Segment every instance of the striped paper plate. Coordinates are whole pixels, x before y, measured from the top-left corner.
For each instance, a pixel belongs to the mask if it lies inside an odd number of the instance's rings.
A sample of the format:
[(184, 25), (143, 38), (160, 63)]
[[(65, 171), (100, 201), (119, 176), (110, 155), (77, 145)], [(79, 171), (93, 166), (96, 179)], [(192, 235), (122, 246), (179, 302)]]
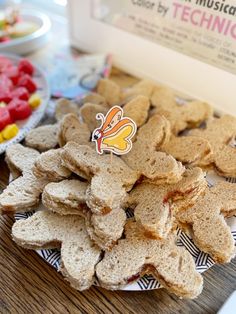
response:
[[(197, 246), (193, 242), (191, 238), (185, 233), (179, 229), (177, 233), (178, 235), (177, 245), (184, 247), (188, 250), (193, 257), (195, 262), (197, 271), (201, 273), (205, 271), (214, 265), (213, 259), (207, 254), (199, 250)], [(146, 275), (134, 282), (124, 287), (122, 290), (131, 291), (137, 291), (150, 290), (157, 289), (161, 287), (160, 283), (150, 275)], [(59, 271), (60, 263), (60, 249), (54, 249), (50, 250), (45, 248), (44, 250), (37, 250), (37, 252), (44, 260), (50, 264)], [(224, 178), (217, 175), (212, 171), (208, 172), (206, 177), (209, 187), (212, 187), (217, 182), (224, 180), (231, 182), (236, 184), (236, 179), (230, 178)], [(236, 242), (236, 217), (232, 217), (226, 220), (231, 229), (232, 234)], [(26, 213), (19, 213), (15, 215), (16, 220), (25, 219), (34, 214), (32, 212), (28, 212)], [(133, 214), (129, 211), (127, 211), (127, 217), (130, 218)]]

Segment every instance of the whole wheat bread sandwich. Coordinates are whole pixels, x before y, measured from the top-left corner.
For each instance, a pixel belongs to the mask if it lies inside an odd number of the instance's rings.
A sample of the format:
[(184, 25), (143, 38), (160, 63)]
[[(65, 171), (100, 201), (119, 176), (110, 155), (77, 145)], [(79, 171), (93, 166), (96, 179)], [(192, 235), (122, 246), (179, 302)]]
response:
[(106, 252), (103, 259), (96, 267), (96, 275), (101, 286), (112, 290), (119, 289), (144, 275), (145, 274), (151, 274), (170, 292), (174, 293), (178, 296), (186, 298), (195, 298), (201, 293), (203, 284), (202, 276), (195, 270), (195, 264), (192, 257), (188, 251), (183, 248), (176, 246), (174, 235), (170, 235), (166, 240), (151, 240), (146, 238), (140, 231), (135, 222), (129, 221), (126, 225), (126, 235), (125, 239), (120, 239), (110, 252)]
[(155, 185), (144, 182), (138, 185), (130, 192), (127, 204), (130, 207), (134, 209), (134, 215), (138, 224), (143, 230), (146, 236), (153, 238), (164, 238), (168, 237), (170, 231), (174, 228), (175, 222), (175, 217), (177, 212), (182, 209), (186, 209), (193, 205), (197, 199), (204, 191), (207, 186), (207, 182), (205, 179), (203, 171), (199, 168), (195, 168), (191, 169), (187, 169), (183, 175), (182, 180), (175, 184)]
[(50, 181), (59, 181), (69, 177), (71, 175), (71, 171), (67, 169), (64, 165), (62, 165), (61, 155), (62, 149), (58, 148), (60, 149), (53, 149), (43, 153), (37, 158), (32, 169), (32, 170), (34, 174), (37, 178), (44, 178), (49, 180)]
[(40, 196), (44, 188), (47, 184), (48, 180), (44, 178), (36, 178), (31, 172), (27, 172), (23, 174), (25, 175), (19, 177), (13, 181), (9, 183), (9, 184), (0, 195), (0, 213), (6, 213), (23, 212), (30, 211), (39, 205)]
[(149, 80), (148, 80), (145, 79), (138, 82), (132, 86), (124, 89), (122, 90), (121, 95), (122, 100), (126, 102), (127, 100), (131, 100), (136, 97), (141, 95), (151, 99), (153, 93), (156, 87), (156, 84)]
[(42, 197), (42, 201), (44, 206), (49, 209), (61, 215), (77, 214), (82, 216), (86, 216), (88, 209), (86, 205), (86, 191), (88, 186), (88, 182), (83, 182), (77, 179), (72, 179), (70, 180), (65, 180), (58, 182), (52, 182), (46, 185), (43, 192)]
[(42, 198), (43, 205), (49, 210), (57, 213), (61, 215), (79, 215), (85, 217), (86, 227), (90, 236), (98, 246), (104, 250), (110, 249), (122, 235), (124, 226), (126, 219), (126, 215), (123, 209), (119, 208), (113, 210), (106, 215), (94, 214), (86, 204), (86, 191), (88, 187), (88, 183), (79, 181), (78, 179), (73, 179), (71, 180), (64, 180), (60, 182), (52, 183), (47, 184), (43, 191)]
[(191, 166), (195, 166), (206, 167), (212, 164), (213, 160), (213, 153), (212, 148), (208, 140), (200, 137), (192, 136), (176, 136), (172, 135), (169, 142), (162, 146), (162, 150), (171, 155), (177, 160), (182, 162), (184, 165)]
[(213, 157), (214, 168), (217, 173), (221, 176), (232, 177), (236, 177), (236, 150), (235, 146), (236, 130), (236, 117), (229, 115), (223, 115), (219, 118), (215, 118), (207, 122), (205, 129), (197, 129), (189, 131), (189, 135), (199, 137), (208, 141), (212, 149)]
[(119, 103), (121, 99), (121, 89), (118, 84), (117, 84), (113, 81), (109, 79), (100, 79), (97, 86), (97, 93), (105, 98), (106, 102), (107, 103), (109, 107), (111, 107)]
[(167, 142), (168, 142), (171, 134), (170, 129), (170, 125), (167, 119), (159, 115), (155, 115), (149, 119), (147, 123), (142, 126), (138, 131), (136, 140), (133, 144), (132, 150), (121, 158), (133, 169), (139, 173), (139, 176), (146, 178), (151, 182), (159, 184), (162, 183), (174, 183), (180, 180), (185, 169), (181, 162), (176, 161), (175, 158), (161, 151), (161, 147)]
[(89, 210), (85, 219), (88, 233), (93, 241), (104, 251), (109, 250), (116, 244), (118, 239), (120, 239), (123, 233), (124, 227), (126, 220), (126, 216), (125, 211), (121, 208), (117, 208), (104, 215), (94, 214)]
[(140, 95), (137, 96), (125, 104), (123, 108), (124, 110), (124, 116), (131, 118), (136, 124), (138, 128), (139, 127), (142, 126), (147, 120), (150, 107), (150, 102), (148, 97)]
[(61, 271), (65, 279), (69, 281), (72, 287), (79, 290), (84, 290), (89, 288), (94, 282), (95, 267), (100, 259), (101, 251), (90, 239), (87, 233), (84, 220), (81, 216), (75, 215), (62, 216), (49, 211), (39, 211), (29, 218), (15, 222), (12, 228), (12, 236), (14, 241), (19, 245), (25, 248), (30, 249), (56, 248), (61, 247)]
[(81, 99), (80, 104), (83, 106), (88, 103), (93, 104), (100, 105), (108, 109), (109, 109), (109, 105), (107, 103), (106, 99), (101, 95), (95, 92), (92, 92), (86, 95)]
[(55, 116), (57, 121), (58, 121), (62, 120), (64, 116), (70, 113), (73, 114), (77, 115), (79, 110), (79, 106), (74, 102), (70, 100), (63, 98), (61, 98), (57, 100), (55, 110)]
[(97, 128), (99, 127), (101, 123), (100, 121), (96, 119), (96, 115), (99, 113), (103, 114), (105, 116), (109, 109), (109, 108), (103, 106), (99, 104), (89, 103), (85, 103), (81, 108), (79, 113), (82, 118), (83, 122), (87, 125), (90, 131), (91, 132), (92, 132)]
[(31, 171), (31, 169), (36, 159), (39, 157), (40, 153), (36, 150), (31, 148), (25, 147), (23, 145), (19, 144), (14, 144), (10, 146), (9, 146), (6, 151), (5, 160), (12, 175), (15, 180), (18, 177), (24, 173), (22, 172), (27, 172)]
[(174, 91), (168, 88), (161, 86), (156, 86), (154, 91), (151, 97), (151, 102), (153, 107), (155, 108), (153, 112), (155, 114), (159, 114), (165, 116), (169, 120), (171, 127), (172, 132), (176, 135), (183, 130), (198, 127), (203, 122), (207, 120), (212, 117), (213, 113), (212, 107), (208, 104), (204, 102), (200, 101), (186, 101), (183, 103), (178, 103), (177, 98), (178, 98)]
[(223, 181), (216, 184), (214, 187), (206, 189), (204, 194), (198, 198), (194, 206), (186, 210), (181, 211), (177, 214), (177, 218), (180, 223), (180, 227), (184, 227), (184, 231), (189, 231), (195, 243), (199, 249), (211, 255), (214, 260), (219, 263), (228, 263), (235, 255), (235, 242), (229, 226), (226, 223), (225, 218), (230, 217), (236, 214), (236, 184)]
[(64, 147), (61, 156), (62, 160), (62, 164), (73, 172), (88, 179), (91, 183), (86, 192), (87, 204), (93, 213), (101, 214), (105, 214), (116, 208), (120, 208), (126, 196), (126, 192), (130, 190), (138, 178), (137, 173), (126, 165), (124, 161), (117, 156), (113, 156), (112, 161), (109, 155), (98, 155), (94, 149), (84, 145), (79, 145), (73, 142), (69, 142)]
[(25, 139), (25, 145), (29, 147), (33, 148), (41, 152), (47, 151), (47, 150), (55, 148), (58, 144), (58, 131), (59, 127), (58, 124), (54, 124), (50, 125), (43, 125), (31, 130), (26, 136)]
[(70, 113), (66, 115), (65, 115), (60, 122), (58, 137), (58, 139), (60, 147), (63, 147), (67, 142), (72, 141), (73, 141), (79, 144), (84, 145), (89, 144), (91, 135), (90, 131), (86, 123), (81, 122), (80, 119), (74, 114)]

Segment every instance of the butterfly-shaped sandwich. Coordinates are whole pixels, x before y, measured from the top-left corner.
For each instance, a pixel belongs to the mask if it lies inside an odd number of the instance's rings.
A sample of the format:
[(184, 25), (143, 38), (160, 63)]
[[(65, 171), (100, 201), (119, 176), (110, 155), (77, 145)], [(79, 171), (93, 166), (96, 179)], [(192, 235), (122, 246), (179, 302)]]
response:
[(92, 137), (92, 141), (95, 141), (97, 152), (102, 155), (104, 151), (109, 151), (114, 153), (118, 155), (122, 155), (128, 153), (132, 147), (132, 143), (131, 139), (135, 134), (137, 130), (137, 126), (133, 120), (127, 117), (123, 117), (123, 109), (118, 106), (114, 106), (109, 110), (105, 116), (101, 113), (96, 114), (96, 119), (101, 121), (101, 126), (93, 131)]

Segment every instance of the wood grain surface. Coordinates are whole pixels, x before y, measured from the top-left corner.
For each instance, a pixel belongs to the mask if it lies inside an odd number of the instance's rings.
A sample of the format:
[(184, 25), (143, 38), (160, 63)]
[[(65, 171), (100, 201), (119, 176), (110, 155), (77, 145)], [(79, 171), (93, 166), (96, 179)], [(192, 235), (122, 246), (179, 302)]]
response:
[[(236, 288), (236, 263), (235, 259), (231, 264), (220, 266), (215, 266), (204, 274), (204, 289), (202, 294), (195, 300), (185, 300), (179, 299), (173, 295), (168, 294), (162, 289), (151, 291), (140, 292), (110, 291), (95, 287), (91, 288), (89, 291), (79, 292), (70, 287), (68, 283), (63, 280), (61, 275), (54, 269), (40, 258), (34, 251), (25, 250), (17, 246), (11, 239), (11, 227), (14, 220), (13, 217), (2, 216), (0, 219), (0, 314), (11, 313), (27, 314), (48, 313), (90, 313), (118, 313), (122, 314), (129, 313), (138, 313), (142, 314), (161, 313), (169, 314), (173, 313), (189, 313), (196, 314), (216, 313), (228, 297)], [(9, 172), (4, 161), (4, 156), (0, 156), (0, 185), (3, 189), (8, 181)], [(135, 79), (115, 69), (113, 72), (113, 79), (122, 84), (128, 84), (135, 81)], [(51, 54), (52, 44), (42, 51), (44, 57), (50, 52)], [(35, 60), (39, 59), (43, 56), (39, 52), (32, 58)]]
[(216, 266), (203, 274), (205, 283), (203, 293), (195, 300), (182, 300), (172, 295), (167, 294), (163, 289), (142, 292), (108, 291), (93, 286), (89, 291), (79, 292), (70, 287), (68, 283), (64, 281), (61, 275), (53, 268), (38, 256), (35, 252), (22, 249), (15, 244), (11, 238), (11, 228), (14, 218), (5, 216), (0, 218), (0, 314), (13, 313), (25, 314), (38, 313), (116, 313), (141, 313), (139, 314), (160, 313), (170, 314), (179, 313), (195, 313), (199, 314), (212, 313), (216, 313), (227, 298), (236, 288), (236, 264), (235, 259), (230, 265)]

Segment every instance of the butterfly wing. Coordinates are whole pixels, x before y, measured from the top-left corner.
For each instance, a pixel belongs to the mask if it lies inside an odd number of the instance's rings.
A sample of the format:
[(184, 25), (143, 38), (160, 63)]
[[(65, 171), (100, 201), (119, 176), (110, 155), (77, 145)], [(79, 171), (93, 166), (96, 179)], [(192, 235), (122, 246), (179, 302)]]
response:
[(105, 117), (99, 113), (96, 117), (102, 120), (102, 123), (100, 128), (94, 130), (92, 138), (96, 143), (97, 150), (99, 154), (103, 154), (103, 150), (112, 151), (118, 154), (124, 154), (128, 152), (132, 147), (131, 137), (135, 134), (137, 128), (135, 124), (132, 119), (128, 118), (123, 118), (123, 109), (117, 106), (111, 108), (108, 112)]
[(111, 109), (110, 109), (105, 118), (103, 124), (101, 128), (102, 133), (103, 131), (103, 136), (106, 137), (116, 133), (122, 126), (129, 123), (130, 121), (131, 120), (127, 118), (123, 118), (123, 111), (120, 107), (116, 106)]
[(103, 133), (109, 130), (118, 122), (120, 117), (121, 117), (122, 113), (122, 112), (121, 108), (117, 107), (113, 107), (108, 111), (106, 115), (103, 119), (98, 115), (97, 114), (97, 119), (101, 119), (102, 120), (102, 124), (100, 128), (100, 129)]
[(132, 137), (134, 130), (133, 125), (131, 123), (121, 126), (120, 128), (116, 133), (104, 138), (102, 142), (103, 146), (103, 149), (109, 150), (115, 152), (113, 153), (123, 154), (127, 153), (132, 147), (132, 143), (130, 139)]

